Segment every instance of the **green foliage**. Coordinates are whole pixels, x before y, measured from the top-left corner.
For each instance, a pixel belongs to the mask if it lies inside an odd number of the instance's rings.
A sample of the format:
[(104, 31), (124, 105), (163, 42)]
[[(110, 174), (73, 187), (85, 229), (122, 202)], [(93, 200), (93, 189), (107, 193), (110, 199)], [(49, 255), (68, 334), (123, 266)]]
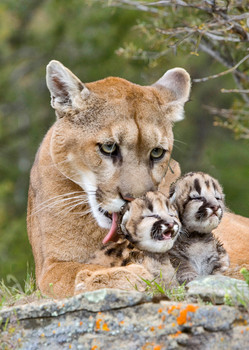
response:
[(160, 277), (157, 279), (149, 280), (141, 278), (146, 284), (147, 285), (146, 290), (146, 291), (149, 295), (156, 296), (165, 296), (171, 300), (176, 301), (182, 301), (184, 300), (186, 295), (185, 284), (180, 285), (176, 287), (172, 286), (170, 282), (168, 286), (163, 279), (160, 271)]
[(242, 268), (240, 271), (240, 272), (243, 276), (245, 280), (249, 287), (249, 270), (245, 269), (247, 268)]
[(6, 282), (3, 278), (0, 282), (0, 310), (4, 306), (11, 306), (17, 302), (21, 303), (25, 303), (40, 299), (42, 297), (40, 291), (36, 290), (36, 286), (35, 279), (33, 275), (28, 268), (26, 278), (24, 282), (24, 288), (15, 276), (11, 275), (7, 275)]
[(141, 1), (112, 0), (109, 5), (138, 10), (148, 15), (136, 25), (136, 29), (144, 39), (139, 42), (129, 42), (117, 52), (125, 57), (148, 62), (151, 67), (161, 66), (162, 61), (173, 55), (187, 55), (190, 60), (200, 56), (202, 51), (224, 66), (218, 72), (214, 69), (212, 73), (202, 72), (192, 79), (196, 83), (205, 82), (211, 79), (216, 79), (228, 73), (233, 74), (236, 89), (224, 89), (225, 85), (220, 89), (220, 93), (237, 93), (233, 97), (234, 101), (229, 109), (219, 109), (211, 107), (211, 113), (217, 116), (216, 125), (222, 126), (232, 130), (237, 138), (249, 138), (249, 79), (247, 74), (249, 67), (249, 56), (246, 43), (249, 43), (248, 9), (247, 2), (239, 0), (227, 1), (205, 1), (191, 0), (166, 2), (157, 0), (153, 2)]

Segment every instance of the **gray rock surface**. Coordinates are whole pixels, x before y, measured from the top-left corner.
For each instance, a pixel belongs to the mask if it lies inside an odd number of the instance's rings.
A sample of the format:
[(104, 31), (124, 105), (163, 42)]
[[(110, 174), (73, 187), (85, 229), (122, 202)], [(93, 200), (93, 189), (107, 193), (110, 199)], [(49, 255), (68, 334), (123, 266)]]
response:
[(235, 279), (220, 275), (211, 275), (209, 276), (201, 277), (194, 280), (188, 283), (186, 287), (187, 289), (187, 296), (191, 299), (195, 301), (199, 299), (206, 301), (210, 301), (215, 304), (224, 304), (224, 298), (231, 301), (231, 304), (240, 305), (244, 305), (246, 302), (249, 306), (249, 288), (246, 282), (241, 280)]
[(162, 300), (155, 303), (150, 297), (138, 292), (129, 292), (118, 290), (103, 289), (98, 291), (85, 293), (75, 297), (58, 301), (48, 301), (3, 309), (0, 313), (2, 320), (0, 339), (0, 343), (3, 349), (20, 349), (31, 350), (42, 349), (55, 350), (59, 349), (98, 350), (139, 350), (192, 349), (196, 350), (237, 349), (241, 350), (249, 348), (249, 313), (245, 310), (224, 305), (220, 306), (215, 305), (195, 304), (184, 302), (179, 303)]

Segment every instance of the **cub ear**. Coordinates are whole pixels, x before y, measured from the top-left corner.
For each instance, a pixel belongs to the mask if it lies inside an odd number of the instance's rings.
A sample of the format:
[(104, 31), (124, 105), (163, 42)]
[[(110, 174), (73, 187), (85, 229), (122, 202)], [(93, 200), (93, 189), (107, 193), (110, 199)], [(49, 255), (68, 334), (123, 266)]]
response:
[(190, 92), (191, 84), (190, 76), (185, 69), (181, 68), (175, 68), (167, 71), (157, 82), (152, 85), (161, 92), (163, 97), (165, 97), (165, 102), (166, 112), (169, 116), (172, 122), (181, 121), (184, 117), (184, 113), (183, 108), (184, 104), (188, 101)]
[(170, 203), (173, 203), (174, 202), (176, 193), (175, 192), (175, 183), (171, 184), (169, 191), (169, 195)]
[(59, 111), (65, 111), (69, 109), (80, 107), (84, 99), (88, 97), (90, 93), (86, 87), (74, 74), (61, 63), (53, 59), (47, 66), (46, 75), (46, 79), (47, 85), (51, 95), (51, 104), (53, 108)]

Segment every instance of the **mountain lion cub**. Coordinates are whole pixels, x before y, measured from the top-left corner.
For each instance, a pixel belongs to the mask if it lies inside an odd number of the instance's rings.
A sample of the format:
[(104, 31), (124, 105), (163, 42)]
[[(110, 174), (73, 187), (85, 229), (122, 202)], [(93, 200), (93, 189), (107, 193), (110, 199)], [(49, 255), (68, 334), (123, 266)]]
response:
[[(160, 276), (168, 287), (178, 284), (175, 277), (175, 270), (172, 266), (169, 259), (168, 252), (172, 247), (178, 236), (181, 226), (176, 209), (169, 201), (166, 196), (159, 192), (148, 192), (145, 196), (136, 199), (124, 206), (117, 218), (118, 232), (121, 235), (117, 242), (109, 242), (93, 255), (88, 261), (93, 264), (99, 264), (110, 267), (115, 266), (127, 266), (128, 269), (131, 264), (138, 264), (144, 267), (149, 273), (147, 278), (154, 279)], [(86, 277), (81, 287), (87, 290), (95, 289), (105, 287), (106, 282), (105, 273), (101, 274), (98, 270), (97, 277), (93, 274), (88, 277), (86, 272)], [(143, 288), (142, 283), (142, 278), (136, 282), (137, 286)], [(123, 280), (120, 284), (121, 289), (127, 285), (127, 281)]]
[(225, 272), (229, 266), (229, 260), (228, 255), (219, 240), (214, 237), (212, 232), (220, 223), (225, 208), (223, 191), (218, 181), (207, 174), (200, 172), (190, 172), (179, 179), (170, 187), (170, 194), (171, 202), (176, 205), (182, 225), (181, 233), (172, 249), (169, 253), (171, 263), (177, 271), (176, 276), (179, 283), (188, 282), (199, 276), (221, 273)]

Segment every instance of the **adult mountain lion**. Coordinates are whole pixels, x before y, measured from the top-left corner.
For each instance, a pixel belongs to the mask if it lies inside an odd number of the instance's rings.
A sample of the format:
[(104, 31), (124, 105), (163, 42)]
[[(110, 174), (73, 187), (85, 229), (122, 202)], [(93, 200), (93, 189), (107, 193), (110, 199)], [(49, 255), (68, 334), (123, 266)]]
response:
[(137, 276), (149, 277), (148, 271), (141, 266), (134, 264), (124, 267), (106, 268), (100, 265), (87, 264), (89, 256), (105, 242), (110, 240), (116, 230), (117, 213), (124, 203), (142, 195), (147, 191), (155, 190), (163, 179), (163, 189), (180, 175), (179, 165), (172, 160), (170, 164), (176, 173), (172, 176), (167, 170), (173, 145), (172, 124), (183, 118), (183, 107), (189, 96), (190, 88), (190, 77), (184, 69), (178, 68), (167, 71), (154, 85), (143, 87), (119, 78), (110, 77), (96, 82), (84, 84), (58, 61), (51, 61), (47, 68), (47, 84), (51, 94), (51, 103), (56, 112), (57, 120), (46, 135), (38, 151), (31, 173), (29, 193), (27, 226), (29, 238), (35, 259), (37, 285), (44, 294), (60, 297), (74, 295), (84, 290), (84, 279), (92, 277), (93, 283), (101, 276), (105, 275), (106, 287), (132, 288), (127, 278), (132, 284), (142, 280)]

